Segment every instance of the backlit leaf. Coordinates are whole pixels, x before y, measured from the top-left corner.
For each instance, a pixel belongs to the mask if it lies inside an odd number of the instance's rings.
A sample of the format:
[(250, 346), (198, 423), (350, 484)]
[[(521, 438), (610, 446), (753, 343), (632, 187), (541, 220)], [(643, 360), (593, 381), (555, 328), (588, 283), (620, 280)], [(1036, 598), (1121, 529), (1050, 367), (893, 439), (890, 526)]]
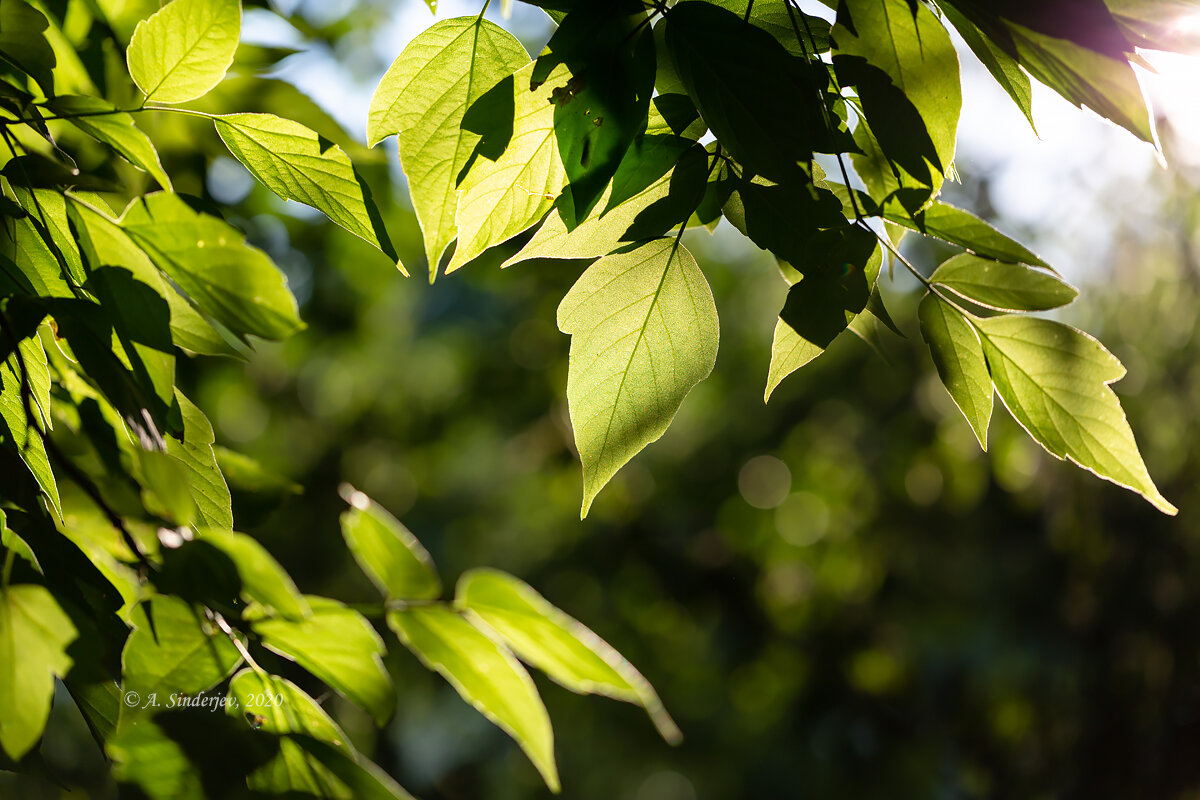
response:
[(559, 783), (553, 748), (553, 735), (549, 717), (531, 678), (512, 653), (478, 630), (459, 614), (443, 605), (415, 607), (389, 613), (387, 622), (400, 639), (428, 668), (441, 674), (465, 700), (516, 740), (539, 771), (550, 790), (558, 792)]
[(719, 326), (711, 290), (691, 254), (674, 239), (658, 239), (627, 252), (606, 256), (589, 267), (560, 303), (557, 316), (560, 331), (572, 335), (567, 390), (571, 418), (584, 472), (583, 516), (597, 493), (630, 458), (664, 433), (689, 390), (712, 371), (717, 353)]
[(216, 117), (213, 124), (229, 149), (250, 172), (278, 196), (317, 208), (338, 225), (375, 246), (396, 262), (397, 257), (369, 190), (342, 149), (301, 124), (269, 114), (233, 114)]
[(253, 622), (253, 628), (268, 648), (296, 662), (341, 694), (369, 713), (380, 726), (386, 722), (394, 710), (395, 698), (391, 680), (380, 659), (386, 650), (376, 631), (362, 615), (329, 598), (306, 596), (312, 615), (302, 620), (263, 619)]
[(342, 486), (342, 495), (352, 507), (340, 516), (342, 534), (353, 556), (370, 578), (389, 599), (415, 600), (437, 598), (441, 593), (441, 583), (429, 554), (412, 533), (388, 512), (364, 494), (348, 486)]
[(43, 586), (23, 584), (0, 588), (0, 745), (10, 758), (17, 760), (26, 754), (40, 739), (48, 717), (54, 690), (54, 677), (65, 677), (73, 664), (65, 649), (77, 636), (76, 628), (50, 592)]
[(1019, 423), (1052, 455), (1069, 460), (1105, 479), (1141, 494), (1163, 513), (1174, 514), (1177, 510), (1157, 490), (1144, 464), (1119, 401), (1109, 385), (1125, 375), (1124, 366), (1095, 339), (1067, 325), (1044, 319), (1008, 315), (972, 321), (980, 334), (992, 378), (1002, 400)]
[(960, 254), (942, 263), (929, 278), (931, 282), (944, 286), (959, 295), (979, 305), (996, 310), (1023, 311), (1036, 311), (1053, 309), (1071, 302), (1079, 294), (1076, 290), (1051, 273), (1026, 266), (995, 261), (968, 254)]
[[(565, 67), (557, 67), (537, 90), (529, 91), (529, 83), (534, 65), (530, 64), (496, 86), (489, 95), (510, 103), (512, 122), (507, 144), (492, 142), (493, 136), (503, 136), (503, 131), (485, 133), (477, 148), (480, 153), (460, 183), (456, 222), (458, 229), (458, 246), (445, 272), (452, 272), (493, 246), (501, 243), (529, 228), (549, 212), (566, 182), (566, 175), (556, 145), (553, 96), (555, 91), (565, 88), (570, 76)], [(498, 144), (504, 148), (497, 156), (492, 149)]]
[(987, 434), (993, 407), (994, 392), (979, 336), (960, 310), (930, 292), (922, 301), (918, 309), (922, 334), (931, 351), (934, 363), (944, 385), (972, 428), (983, 449), (987, 450)]
[(489, 569), (476, 569), (463, 574), (457, 586), (455, 604), (478, 624), (482, 623), (502, 638), (519, 658), (544, 672), (558, 683), (575, 692), (604, 695), (643, 706), (665, 740), (675, 743), (681, 740), (681, 734), (647, 680), (616, 650), (590, 630), (551, 604), (529, 585), (507, 573)]
[(371, 103), (366, 140), (372, 146), (391, 135), (398, 134), (399, 154), (425, 240), (426, 254), (432, 278), (444, 252), (456, 236), (457, 184), (481, 135), (462, 126), (464, 114), (478, 98), (510, 74), (529, 63), (529, 56), (515, 36), (479, 16), (441, 20), (415, 37), (393, 63), (378, 85)]
[(49, 106), (54, 113), (66, 117), (76, 127), (93, 138), (110, 146), (131, 163), (150, 174), (163, 189), (170, 191), (172, 186), (169, 178), (163, 169), (157, 152), (149, 137), (136, 126), (131, 115), (120, 111), (105, 101), (95, 97), (85, 96), (59, 96)]
[(232, 63), (240, 37), (241, 7), (240, 0), (174, 0), (137, 25), (127, 50), (129, 73), (150, 102), (179, 103), (203, 96), (221, 81)]

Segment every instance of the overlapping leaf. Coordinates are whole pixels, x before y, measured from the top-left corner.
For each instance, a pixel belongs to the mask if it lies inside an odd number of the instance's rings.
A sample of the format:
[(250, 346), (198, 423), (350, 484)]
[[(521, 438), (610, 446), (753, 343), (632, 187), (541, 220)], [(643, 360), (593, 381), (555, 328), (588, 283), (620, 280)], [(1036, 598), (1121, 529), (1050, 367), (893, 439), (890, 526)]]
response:
[(397, 257), (369, 190), (342, 149), (301, 124), (269, 114), (231, 114), (214, 118), (215, 127), (228, 148), (249, 171), (279, 197), (307, 204), (323, 212), (336, 224), (378, 248), (395, 261)]
[(995, 261), (968, 254), (960, 254), (941, 264), (929, 278), (932, 283), (946, 287), (955, 293), (981, 306), (997, 310), (1020, 311), (1036, 311), (1053, 309), (1071, 302), (1078, 294), (1077, 290), (1049, 272), (1021, 265)]
[(922, 301), (918, 309), (922, 334), (930, 349), (936, 369), (952, 398), (971, 426), (983, 449), (987, 450), (987, 434), (993, 407), (994, 391), (979, 336), (962, 312), (931, 292)]

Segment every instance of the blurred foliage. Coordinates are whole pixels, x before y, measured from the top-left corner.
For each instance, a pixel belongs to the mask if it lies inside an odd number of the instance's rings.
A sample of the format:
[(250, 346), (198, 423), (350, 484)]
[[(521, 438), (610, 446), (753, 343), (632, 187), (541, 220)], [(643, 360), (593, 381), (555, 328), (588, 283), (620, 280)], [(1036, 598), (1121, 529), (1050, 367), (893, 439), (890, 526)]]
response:
[[(632, 706), (589, 702), (537, 678), (558, 729), (559, 768), (572, 797), (644, 800), (738, 797), (1189, 798), (1200, 792), (1200, 524), (1194, 516), (1200, 473), (1192, 411), (1200, 404), (1200, 374), (1195, 357), (1200, 305), (1200, 205), (1193, 185), (1166, 185), (1159, 221), (1127, 220), (1103, 280), (1069, 319), (1105, 339), (1131, 371), (1117, 387), (1153, 472), (1182, 514), (1163, 517), (1135, 496), (1049, 458), (1004, 414), (997, 414), (986, 455), (938, 382), (916, 330), (884, 342), (885, 356), (846, 338), (761, 404), (773, 322), (752, 311), (782, 302), (787, 290), (771, 260), (726, 229), (688, 235), (713, 287), (724, 324), (719, 367), (690, 396), (669, 433), (622, 472), (581, 523), (578, 472), (563, 400), (568, 340), (554, 328), (555, 305), (580, 271), (561, 264), (525, 264), (502, 272), (481, 263), (435, 286), (401, 278), (379, 252), (252, 182), (203, 121), (166, 116), (145, 122), (178, 189), (233, 206), (229, 218), (287, 272), (308, 330), (237, 360), (180, 362), (180, 385), (212, 419), (219, 443), (259, 460), (278, 478), (224, 460), (239, 526), (267, 545), (304, 590), (352, 602), (374, 600), (337, 533), (338, 484), (348, 480), (403, 519), (428, 547), (448, 581), (480, 562), (513, 571), (617, 647), (654, 683), (685, 734), (680, 748), (666, 747)], [(359, 710), (334, 697), (331, 711), (356, 744), (423, 799), (542, 797), (548, 792), (516, 746), (398, 647), (388, 657), (399, 695), (397, 718), (382, 732)], [(76, 708), (60, 690), (42, 752), (53, 773), (96, 798), (116, 795)], [(284, 114), (335, 138), (319, 110), (286, 84), (229, 80), (212, 102)], [(376, 192), (400, 255), (417, 264), (421, 247), (412, 213)], [(54, 783), (0, 773), (0, 798), (59, 797)], [(913, 319), (917, 296), (886, 286), (896, 319)], [(313, 692), (318, 684), (281, 659), (269, 667)], [(367, 181), (384, 186), (386, 162), (364, 165)], [(912, 250), (919, 264), (935, 264), (934, 253)], [(336, 22), (316, 34), (337, 39)]]

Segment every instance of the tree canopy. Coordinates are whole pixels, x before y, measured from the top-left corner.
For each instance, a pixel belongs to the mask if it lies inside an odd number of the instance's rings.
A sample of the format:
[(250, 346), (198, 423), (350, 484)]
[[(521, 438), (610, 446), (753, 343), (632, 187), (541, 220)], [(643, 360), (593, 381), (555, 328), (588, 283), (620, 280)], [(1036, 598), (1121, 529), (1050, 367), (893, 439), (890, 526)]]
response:
[[(727, 222), (775, 259), (788, 292), (781, 308), (756, 309), (776, 322), (764, 397), (846, 335), (872, 343), (898, 328), (877, 285), (886, 270), (907, 269), (927, 290), (913, 313), (945, 389), (986, 451), (995, 396), (1040, 447), (1175, 514), (1149, 474), (1112, 385), (1126, 370), (1096, 338), (1042, 313), (1071, 304), (1078, 292), (1026, 246), (939, 197), (954, 168), (962, 90), (953, 29), (1031, 121), (1031, 78), (1152, 143), (1155, 134), (1133, 70), (1138, 48), (1182, 50), (1195, 46), (1170, 23), (1190, 3), (1132, 0), (1034, 4), (947, 0), (843, 0), (817, 16), (791, 0), (537, 1), (557, 26), (538, 57), (483, 14), (439, 20), (405, 46), (374, 91), (363, 146), (286, 92), (267, 107), (254, 98), (270, 79), (229, 74), (238, 56), (243, 6), (239, 0), (143, 2), (4, 0), (0, 4), (0, 204), (0, 433), (5, 480), (0, 492), (4, 561), (0, 599), (0, 767), (35, 771), (57, 679), (73, 697), (118, 781), (152, 798), (263, 796), (407, 797), (406, 791), (359, 750), (313, 695), (273, 666), (287, 661), (382, 725), (395, 713), (396, 693), (384, 659), (398, 642), (519, 745), (552, 791), (560, 789), (551, 721), (528, 666), (574, 692), (607, 696), (643, 707), (663, 740), (677, 743), (681, 733), (650, 684), (624, 656), (517, 576), (483, 566), (461, 574), (451, 596), (420, 539), (365, 493), (345, 484), (340, 534), (377, 598), (364, 604), (305, 594), (263, 542), (236, 530), (230, 484), (278, 488), (280, 480), (251, 459), (220, 447), (206, 413), (183, 392), (193, 358), (244, 358), (259, 341), (283, 341), (306, 325), (277, 258), (247, 241), (245, 225), (171, 171), (159, 152), (167, 124), (196, 124), (192, 158), (207, 159), (219, 144), (277, 198), (311, 206), (406, 273), (425, 267), (430, 282), (456, 279), (450, 273), (556, 260), (579, 276), (557, 305), (557, 328), (571, 340), (564, 391), (582, 473), (582, 514), (633, 457), (664, 434), (687, 396), (717, 365), (721, 327), (709, 279), (683, 242), (684, 232)], [(403, 264), (375, 197), (387, 194), (372, 147), (394, 136), (423, 240), (424, 259)], [(953, 249), (941, 264), (916, 264), (899, 250), (905, 235), (928, 237)]]

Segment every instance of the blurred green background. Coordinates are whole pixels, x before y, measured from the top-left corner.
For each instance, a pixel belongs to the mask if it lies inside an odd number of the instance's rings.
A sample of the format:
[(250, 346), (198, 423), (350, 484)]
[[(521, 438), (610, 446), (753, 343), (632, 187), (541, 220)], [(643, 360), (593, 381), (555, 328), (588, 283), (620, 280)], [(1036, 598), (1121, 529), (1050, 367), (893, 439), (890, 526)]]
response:
[[(693, 800), (713, 798), (1200, 798), (1200, 440), (1191, 413), (1200, 403), (1196, 340), (1200, 308), (1200, 207), (1193, 176), (1157, 170), (1139, 179), (1136, 211), (1092, 211), (1089, 223), (1106, 244), (1082, 275), (1083, 297), (1061, 317), (1100, 337), (1130, 369), (1118, 388), (1152, 473), (1181, 515), (1167, 519), (1134, 495), (1048, 457), (998, 408), (985, 455), (939, 383), (917, 332), (912, 282), (884, 283), (885, 298), (908, 338), (890, 337), (877, 351), (848, 335), (762, 403), (771, 334), (786, 288), (770, 258), (727, 229), (685, 237), (712, 285), (721, 317), (722, 347), (715, 373), (691, 394), (667, 435), (628, 465), (580, 522), (580, 480), (564, 399), (568, 339), (555, 329), (555, 307), (584, 264), (475, 265), (431, 286), (422, 278), (419, 233), (387, 151), (366, 152), (290, 85), (249, 77), (279, 53), (247, 45), (240, 54), (240, 72), (207, 101), (217, 108), (285, 113), (345, 145), (365, 171), (414, 278), (404, 279), (378, 252), (250, 182), (203, 121), (167, 117), (148, 126), (179, 189), (227, 204), (229, 217), (285, 269), (309, 329), (280, 345), (260, 345), (247, 361), (194, 360), (182, 365), (181, 385), (211, 417), (220, 443), (253, 457), (287, 480), (272, 482), (230, 468), (238, 527), (263, 541), (305, 590), (353, 602), (376, 600), (339, 538), (337, 485), (346, 480), (388, 507), (426, 544), (449, 584), (469, 566), (490, 565), (514, 572), (617, 647), (655, 686), (686, 736), (677, 749), (663, 744), (638, 708), (570, 693), (536, 676), (553, 720), (565, 797), (603, 800)], [(393, 723), (380, 732), (355, 708), (331, 696), (328, 705), (358, 745), (422, 799), (549, 797), (518, 748), (388, 636), (399, 702)], [(115, 797), (78, 713), (61, 692), (43, 753), (76, 790), (65, 796)], [(404, 43), (392, 42), (383, 57), (345, 55), (388, 15), (387, 4), (336, 4), (341, 12), (309, 13), (306, 35), (364, 76), (376, 76)], [(992, 165), (967, 159), (950, 201), (993, 215)], [(0, 796), (59, 797), (54, 783), (2, 778)], [(1055, 230), (1011, 219), (997, 223), (1053, 251)], [(906, 252), (927, 270), (949, 253), (909, 240)], [(1094, 182), (1097, 197), (1118, 197), (1132, 186), (1115, 177)], [(319, 685), (282, 660), (273, 666), (313, 692)]]

